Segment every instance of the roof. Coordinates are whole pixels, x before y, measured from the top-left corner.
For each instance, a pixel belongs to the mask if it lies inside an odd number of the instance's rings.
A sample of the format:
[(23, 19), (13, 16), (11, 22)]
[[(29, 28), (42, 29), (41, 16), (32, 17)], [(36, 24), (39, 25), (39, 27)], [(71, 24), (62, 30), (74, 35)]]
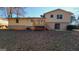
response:
[[(29, 17), (25, 18), (17, 18), (20, 19), (45, 19), (47, 18), (35, 17)], [(7, 18), (8, 20), (13, 19), (17, 19), (15, 18)]]
[(45, 14), (49, 14), (47, 13), (54, 12), (60, 10), (68, 13), (73, 14), (72, 12), (63, 10), (64, 9), (58, 9), (51, 11), (44, 13)]

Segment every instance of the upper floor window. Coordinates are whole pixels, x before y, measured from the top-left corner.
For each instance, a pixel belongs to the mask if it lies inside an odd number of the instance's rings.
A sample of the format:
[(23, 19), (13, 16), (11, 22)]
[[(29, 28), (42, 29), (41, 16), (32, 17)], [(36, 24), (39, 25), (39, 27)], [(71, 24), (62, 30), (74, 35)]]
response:
[(50, 15), (51, 18), (53, 18), (53, 15)]
[(19, 23), (19, 21), (20, 20), (16, 19), (16, 23)]
[(62, 14), (58, 14), (57, 17), (57, 19), (63, 19), (63, 15)]

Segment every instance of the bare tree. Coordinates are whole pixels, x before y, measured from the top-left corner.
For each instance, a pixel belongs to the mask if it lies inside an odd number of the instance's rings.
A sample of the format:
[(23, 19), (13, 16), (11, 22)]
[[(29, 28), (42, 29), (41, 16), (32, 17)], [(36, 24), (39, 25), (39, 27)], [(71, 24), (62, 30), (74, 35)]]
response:
[(17, 18), (20, 16), (24, 17), (25, 13), (25, 8), (23, 7), (14, 7), (13, 10), (13, 14), (15, 14)]
[(21, 17), (19, 16), (24, 17), (25, 13), (25, 8), (23, 7), (0, 7), (0, 10), (2, 10), (2, 14), (6, 17), (11, 18), (14, 16), (12, 15), (16, 15), (16, 17)]

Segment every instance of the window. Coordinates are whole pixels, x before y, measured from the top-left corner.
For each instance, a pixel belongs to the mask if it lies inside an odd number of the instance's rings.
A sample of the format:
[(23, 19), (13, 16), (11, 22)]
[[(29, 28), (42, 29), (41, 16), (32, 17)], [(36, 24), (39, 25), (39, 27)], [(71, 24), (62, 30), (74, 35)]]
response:
[(52, 18), (53, 18), (53, 15), (49, 16)]
[(61, 14), (59, 15), (57, 15), (57, 19), (63, 19), (63, 15)]
[(56, 23), (55, 25), (55, 29), (60, 29), (60, 23)]
[(16, 23), (19, 23), (19, 21), (20, 20), (16, 19)]
[(31, 21), (32, 22), (33, 22), (32, 18)]

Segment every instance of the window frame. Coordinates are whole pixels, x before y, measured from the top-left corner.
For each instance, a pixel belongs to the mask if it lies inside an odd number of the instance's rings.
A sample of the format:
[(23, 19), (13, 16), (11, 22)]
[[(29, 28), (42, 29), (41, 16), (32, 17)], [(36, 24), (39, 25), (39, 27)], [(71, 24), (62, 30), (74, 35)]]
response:
[(16, 19), (16, 23), (19, 23), (19, 19), (17, 17)]
[(55, 23), (54, 25), (54, 29), (61, 29), (61, 24), (59, 23)]
[(63, 14), (57, 14), (56, 17), (56, 19), (63, 19)]

